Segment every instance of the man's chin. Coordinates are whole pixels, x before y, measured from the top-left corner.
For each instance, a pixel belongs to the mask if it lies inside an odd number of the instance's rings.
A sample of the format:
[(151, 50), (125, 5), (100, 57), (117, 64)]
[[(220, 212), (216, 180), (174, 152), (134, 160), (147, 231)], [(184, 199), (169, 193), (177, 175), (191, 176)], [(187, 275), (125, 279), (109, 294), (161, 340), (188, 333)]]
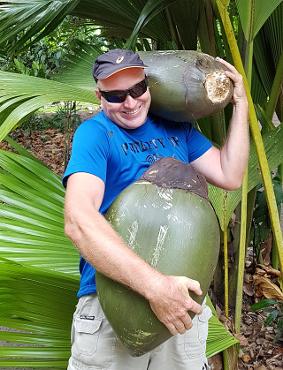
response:
[(129, 119), (121, 121), (122, 125), (119, 126), (121, 126), (128, 129), (135, 129), (141, 126), (145, 123), (146, 119), (147, 118), (136, 117), (138, 118), (133, 119)]

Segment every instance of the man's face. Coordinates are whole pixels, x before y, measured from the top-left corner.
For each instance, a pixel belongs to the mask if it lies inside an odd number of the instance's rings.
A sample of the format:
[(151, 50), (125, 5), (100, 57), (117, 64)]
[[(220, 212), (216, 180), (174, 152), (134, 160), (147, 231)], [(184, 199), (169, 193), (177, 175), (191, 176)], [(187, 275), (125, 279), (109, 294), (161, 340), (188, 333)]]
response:
[[(134, 129), (140, 127), (145, 123), (149, 110), (151, 99), (148, 88), (144, 94), (137, 98), (133, 98), (128, 94), (124, 102), (120, 103), (108, 103), (105, 98), (101, 96), (99, 90), (96, 91), (97, 96), (101, 101), (102, 108), (107, 116), (115, 123), (119, 126), (128, 129)], [(125, 90), (130, 88), (145, 78), (144, 70), (140, 68), (130, 68), (116, 73), (108, 78), (98, 81), (98, 88), (103, 91), (120, 90)]]

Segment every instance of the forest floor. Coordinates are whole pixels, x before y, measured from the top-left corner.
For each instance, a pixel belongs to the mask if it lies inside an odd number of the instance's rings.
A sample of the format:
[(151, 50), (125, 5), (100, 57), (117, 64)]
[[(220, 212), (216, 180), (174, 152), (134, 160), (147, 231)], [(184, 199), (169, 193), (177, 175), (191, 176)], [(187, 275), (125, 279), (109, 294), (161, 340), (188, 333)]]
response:
[[(254, 266), (254, 259), (252, 250), (247, 256), (244, 289), (241, 334), (237, 336), (240, 341), (240, 349), (238, 363), (239, 369), (256, 370), (276, 370), (283, 369), (283, 338), (282, 334), (283, 330), (278, 327), (278, 323), (281, 314), (282, 324), (283, 322), (283, 316), (282, 305), (274, 305), (272, 308), (273, 312), (272, 320), (267, 324), (265, 323), (268, 313), (266, 309), (254, 312), (251, 308), (251, 304), (266, 296), (266, 292), (270, 291), (274, 293), (277, 287), (278, 271), (271, 268), (269, 264), (258, 266)], [(13, 138), (46, 164), (51, 170), (61, 176), (64, 171), (64, 166), (66, 154), (66, 147), (65, 143), (69, 141), (65, 133), (58, 129), (50, 128), (43, 130), (16, 130), (13, 134)], [(213, 370), (222, 370), (222, 362), (218, 356), (213, 358), (211, 365)], [(231, 320), (227, 320), (219, 307), (216, 307), (221, 320), (231, 328)], [(268, 240), (265, 247), (270, 249), (272, 241)], [(277, 294), (279, 298), (282, 291), (278, 288)]]

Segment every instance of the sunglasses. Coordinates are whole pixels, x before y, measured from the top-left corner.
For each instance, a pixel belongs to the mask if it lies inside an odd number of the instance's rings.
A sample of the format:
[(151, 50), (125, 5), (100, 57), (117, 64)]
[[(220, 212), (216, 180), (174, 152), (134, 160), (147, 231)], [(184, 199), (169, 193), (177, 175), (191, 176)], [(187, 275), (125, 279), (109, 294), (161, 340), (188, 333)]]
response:
[(99, 90), (101, 94), (107, 102), (112, 103), (121, 103), (125, 101), (128, 95), (129, 95), (134, 99), (139, 97), (144, 94), (147, 90), (147, 78), (145, 78), (145, 79), (136, 84), (132, 87), (130, 89), (122, 90), (117, 90), (103, 91), (99, 89)]

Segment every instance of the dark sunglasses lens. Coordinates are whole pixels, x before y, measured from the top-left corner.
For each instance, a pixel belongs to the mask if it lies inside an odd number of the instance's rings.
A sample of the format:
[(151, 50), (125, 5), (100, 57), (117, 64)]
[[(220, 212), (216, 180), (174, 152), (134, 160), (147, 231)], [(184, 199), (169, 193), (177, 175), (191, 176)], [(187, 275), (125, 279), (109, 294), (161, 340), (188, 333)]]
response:
[(127, 96), (127, 92), (121, 92), (117, 93), (113, 92), (103, 92), (102, 95), (108, 102), (113, 103), (120, 103), (124, 102)]
[(129, 89), (129, 93), (133, 98), (137, 98), (144, 94), (146, 92), (147, 88), (147, 84), (145, 78), (144, 80), (135, 85), (133, 88)]

